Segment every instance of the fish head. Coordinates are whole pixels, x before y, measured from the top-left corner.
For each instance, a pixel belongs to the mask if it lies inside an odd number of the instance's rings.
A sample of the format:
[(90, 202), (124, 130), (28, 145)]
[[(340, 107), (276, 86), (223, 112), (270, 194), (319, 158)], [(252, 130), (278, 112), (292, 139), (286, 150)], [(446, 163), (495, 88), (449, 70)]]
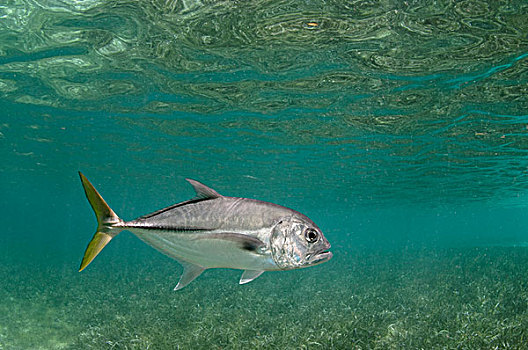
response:
[(331, 246), (319, 228), (309, 218), (305, 217), (300, 215), (281, 218), (274, 226), (270, 241), (273, 260), (278, 267), (285, 270), (311, 266), (325, 262), (332, 258), (332, 254), (329, 250)]

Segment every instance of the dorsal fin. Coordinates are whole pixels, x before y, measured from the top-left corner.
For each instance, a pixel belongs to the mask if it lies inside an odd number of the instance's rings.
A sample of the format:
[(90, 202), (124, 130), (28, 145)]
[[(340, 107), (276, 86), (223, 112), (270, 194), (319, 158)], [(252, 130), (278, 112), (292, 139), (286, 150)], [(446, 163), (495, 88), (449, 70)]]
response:
[(186, 179), (193, 187), (196, 193), (195, 197), (189, 200), (178, 203), (156, 211), (152, 213), (141, 216), (136, 220), (148, 219), (160, 214), (164, 213), (175, 208), (183, 206), (189, 204), (199, 202), (205, 200), (223, 197), (214, 190), (199, 182), (195, 180), (190, 179)]
[(203, 184), (195, 180), (187, 178), (186, 180), (192, 185), (196, 193), (196, 197), (192, 199), (210, 199), (215, 198), (222, 197), (221, 195), (214, 190)]

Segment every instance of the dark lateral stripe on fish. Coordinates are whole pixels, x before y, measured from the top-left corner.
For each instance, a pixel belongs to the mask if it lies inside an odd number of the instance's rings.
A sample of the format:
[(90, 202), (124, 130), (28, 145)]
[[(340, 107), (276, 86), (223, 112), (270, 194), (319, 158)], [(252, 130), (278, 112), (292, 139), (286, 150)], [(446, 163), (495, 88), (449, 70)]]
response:
[(130, 228), (148, 229), (151, 230), (167, 231), (178, 232), (198, 232), (209, 231), (212, 229), (202, 228), (180, 227), (160, 226), (156, 226), (136, 225), (128, 225), (125, 227)]
[(138, 220), (151, 218), (155, 216), (163, 213), (175, 208), (177, 208), (185, 205), (192, 204), (212, 199), (214, 198), (196, 198), (194, 199), (193, 199), (175, 204), (146, 215), (139, 217)]

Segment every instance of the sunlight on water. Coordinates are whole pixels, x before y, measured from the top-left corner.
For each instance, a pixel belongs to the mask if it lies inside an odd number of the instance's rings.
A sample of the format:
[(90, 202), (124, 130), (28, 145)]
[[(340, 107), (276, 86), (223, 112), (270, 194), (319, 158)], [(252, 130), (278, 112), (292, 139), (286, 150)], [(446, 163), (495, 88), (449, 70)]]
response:
[[(29, 105), (54, 107), (78, 112), (105, 111), (97, 120), (125, 127), (123, 134), (105, 129), (108, 139), (124, 136), (136, 127), (145, 130), (143, 143), (152, 139), (152, 149), (160, 161), (183, 158), (176, 150), (156, 149), (156, 138), (180, 141), (188, 137), (211, 137), (215, 152), (230, 153), (229, 144), (233, 138), (263, 149), (265, 163), (282, 148), (304, 146), (308, 153), (321, 154), (309, 164), (314, 182), (333, 184), (341, 192), (349, 192), (348, 181), (335, 183), (335, 178), (348, 177), (365, 185), (371, 193), (355, 190), (350, 194), (365, 201), (406, 197), (409, 190), (414, 191), (412, 201), (465, 199), (476, 200), (515, 195), (526, 190), (527, 78), (526, 6), (522, 2), (494, 3), (475, 1), (450, 2), (316, 1), (297, 2), (277, 1), (234, 2), (160, 1), (147, 2), (105, 1), (14, 1), (0, 7), (1, 24), (0, 39), (0, 89), (5, 99)], [(17, 121), (7, 120), (0, 130), (9, 143), (9, 129)], [(27, 139), (27, 149), (38, 153), (38, 146)], [(40, 128), (31, 139), (47, 139)], [(27, 122), (38, 126), (43, 118), (36, 116)], [(279, 149), (265, 150), (271, 142)], [(443, 186), (441, 193), (430, 182)], [(322, 169), (333, 168), (332, 176)], [(229, 133), (228, 141), (218, 135)]]

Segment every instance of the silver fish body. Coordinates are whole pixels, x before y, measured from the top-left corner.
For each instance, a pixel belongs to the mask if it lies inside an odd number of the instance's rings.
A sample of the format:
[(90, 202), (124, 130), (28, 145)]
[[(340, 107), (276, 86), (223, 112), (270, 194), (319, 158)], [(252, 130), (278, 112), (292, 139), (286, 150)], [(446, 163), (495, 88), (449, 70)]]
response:
[(229, 268), (245, 270), (239, 283), (246, 283), (252, 281), (265, 271), (278, 270), (286, 270), (310, 266), (327, 261), (333, 256), (328, 250), (330, 245), (316, 224), (306, 216), (294, 210), (271, 203), (251, 199), (222, 196), (212, 189), (196, 181), (188, 179), (196, 192), (196, 198), (176, 204), (130, 221), (123, 221), (112, 211), (85, 177), (80, 173), (86, 195), (96, 214), (99, 225), (95, 235), (86, 250), (80, 270), (84, 269), (113, 237), (123, 230), (129, 230), (146, 243), (163, 253), (177, 260), (185, 269), (175, 290), (181, 289), (208, 268)]

